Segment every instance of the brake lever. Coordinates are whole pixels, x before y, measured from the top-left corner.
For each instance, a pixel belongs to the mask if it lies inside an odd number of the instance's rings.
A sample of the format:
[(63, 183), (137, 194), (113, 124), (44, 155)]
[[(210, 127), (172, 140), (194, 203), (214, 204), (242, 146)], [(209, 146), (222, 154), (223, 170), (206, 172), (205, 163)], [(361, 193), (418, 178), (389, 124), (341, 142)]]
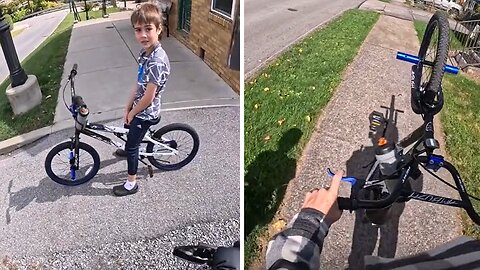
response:
[[(341, 179), (342, 181), (347, 182), (351, 184), (353, 186), (357, 183), (357, 179), (355, 177), (349, 176), (343, 176)], [(327, 174), (331, 177), (335, 176), (334, 175), (334, 174), (329, 167), (328, 169), (327, 167)]]

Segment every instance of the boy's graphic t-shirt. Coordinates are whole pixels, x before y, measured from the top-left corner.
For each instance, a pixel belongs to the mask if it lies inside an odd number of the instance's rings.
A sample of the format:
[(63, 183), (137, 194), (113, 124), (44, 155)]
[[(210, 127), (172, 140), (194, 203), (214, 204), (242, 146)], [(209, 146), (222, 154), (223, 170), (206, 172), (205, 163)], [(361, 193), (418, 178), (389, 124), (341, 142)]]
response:
[(150, 120), (158, 118), (160, 114), (161, 100), (161, 95), (164, 90), (167, 81), (170, 73), (170, 65), (168, 57), (159, 43), (155, 48), (150, 55), (146, 56), (145, 48), (141, 50), (138, 59), (139, 64), (137, 82), (137, 90), (133, 105), (136, 106), (145, 93), (148, 83), (154, 83), (157, 87), (155, 97), (151, 105), (136, 115), (139, 119)]

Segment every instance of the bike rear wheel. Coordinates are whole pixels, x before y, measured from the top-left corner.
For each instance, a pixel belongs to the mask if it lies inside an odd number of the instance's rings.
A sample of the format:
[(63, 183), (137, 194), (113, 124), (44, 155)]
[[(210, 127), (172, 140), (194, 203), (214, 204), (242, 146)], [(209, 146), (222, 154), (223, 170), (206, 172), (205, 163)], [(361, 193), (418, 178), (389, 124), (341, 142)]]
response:
[(54, 181), (62, 185), (73, 186), (82, 184), (92, 179), (97, 173), (100, 167), (100, 159), (96, 150), (88, 144), (79, 141), (79, 155), (78, 168), (74, 165), (70, 164), (71, 160), (75, 158), (75, 148), (73, 142), (64, 142), (54, 147), (47, 155), (45, 162), (45, 169), (48, 176)]
[(442, 79), (444, 74), (444, 67), (446, 62), (448, 51), (448, 47), (449, 23), (446, 15), (441, 12), (436, 12), (431, 18), (426, 27), (418, 55), (420, 62), (418, 66), (417, 74), (421, 74), (421, 78), (419, 81), (419, 85), (416, 85), (416, 89), (428, 91), (438, 92), (441, 86)]
[(165, 155), (148, 156), (148, 160), (152, 165), (161, 170), (166, 170), (166, 171), (179, 169), (191, 162), (198, 152), (199, 146), (199, 139), (198, 135), (194, 129), (186, 124), (175, 123), (163, 127), (156, 131), (152, 137), (155, 140), (169, 146), (171, 148), (175, 149), (179, 152), (174, 155), (167, 155), (172, 152), (172, 151), (160, 145), (149, 142), (146, 149), (147, 153), (152, 153), (163, 154)]

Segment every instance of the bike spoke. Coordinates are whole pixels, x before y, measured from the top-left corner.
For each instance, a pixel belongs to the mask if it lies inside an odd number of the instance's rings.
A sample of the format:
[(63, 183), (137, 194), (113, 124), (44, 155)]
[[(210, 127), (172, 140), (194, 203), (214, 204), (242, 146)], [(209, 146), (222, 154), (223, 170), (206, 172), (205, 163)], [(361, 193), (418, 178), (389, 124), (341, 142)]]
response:
[[(70, 174), (71, 173), (70, 160), (69, 158), (71, 150), (67, 149), (58, 153), (54, 158), (51, 163), (53, 172), (57, 175), (65, 180), (69, 181), (73, 181)], [(88, 152), (80, 150), (78, 157), (80, 167), (75, 171), (75, 180), (81, 179), (86, 176), (86, 172), (94, 165), (93, 157), (91, 157)]]

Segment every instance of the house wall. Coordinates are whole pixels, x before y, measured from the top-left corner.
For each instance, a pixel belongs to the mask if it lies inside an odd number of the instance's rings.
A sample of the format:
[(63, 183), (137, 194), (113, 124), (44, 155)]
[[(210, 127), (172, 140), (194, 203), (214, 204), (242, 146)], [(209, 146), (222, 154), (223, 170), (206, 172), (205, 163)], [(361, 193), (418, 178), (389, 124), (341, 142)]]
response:
[[(233, 21), (230, 19), (211, 11), (211, 0), (192, 0), (191, 21), (190, 31), (188, 34), (183, 31), (178, 29), (179, 17), (179, 4), (180, 0), (173, 0), (172, 8), (169, 17), (169, 23), (170, 33), (192, 50), (196, 55), (200, 56), (204, 55), (204, 62), (223, 79), (239, 94), (240, 88), (240, 75), (239, 71), (235, 71), (228, 68), (227, 64), (228, 54), (233, 26)], [(236, 0), (236, 8), (239, 9), (239, 0)]]

